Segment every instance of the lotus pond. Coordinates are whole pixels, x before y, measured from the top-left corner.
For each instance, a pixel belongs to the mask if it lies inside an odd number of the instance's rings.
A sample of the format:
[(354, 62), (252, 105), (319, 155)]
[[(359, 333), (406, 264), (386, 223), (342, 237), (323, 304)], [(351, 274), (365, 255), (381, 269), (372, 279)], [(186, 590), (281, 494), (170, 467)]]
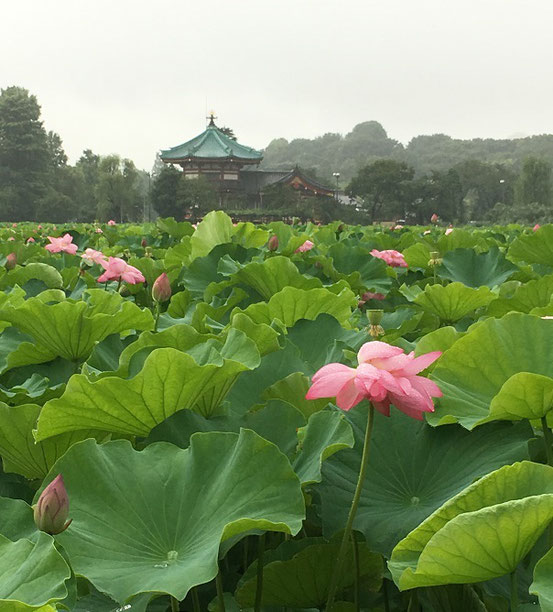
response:
[(148, 225), (7, 225), (0, 232), (0, 611), (261, 612), (446, 612), (553, 611), (553, 226), (472, 228), (417, 227), (388, 229), (377, 227), (234, 223), (223, 211), (210, 212), (197, 227), (167, 218)]

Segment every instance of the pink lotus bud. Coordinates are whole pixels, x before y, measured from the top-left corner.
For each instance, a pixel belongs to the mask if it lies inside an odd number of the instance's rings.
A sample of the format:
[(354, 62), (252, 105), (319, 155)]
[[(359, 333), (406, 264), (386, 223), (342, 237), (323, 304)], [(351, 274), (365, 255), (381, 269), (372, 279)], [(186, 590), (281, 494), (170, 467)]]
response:
[(9, 254), (8, 254), (6, 259), (5, 268), (8, 270), (14, 269), (17, 263), (17, 257), (15, 253), (11, 253)]
[(116, 224), (115, 220), (111, 219), (110, 219), (107, 224), (109, 226), (115, 226)]
[(437, 223), (439, 218), (437, 214), (435, 213), (431, 216), (430, 220), (433, 224)]
[(147, 242), (145, 238), (144, 237), (141, 241), (141, 247), (144, 248), (147, 246)]
[(36, 526), (41, 530), (53, 536), (62, 532), (70, 526), (71, 520), (67, 520), (69, 512), (69, 499), (64, 484), (62, 475), (60, 473), (42, 492), (37, 503), (34, 507), (34, 519)]
[(30, 243), (34, 243), (35, 241), (36, 240), (32, 237), (29, 237), (26, 242), (28, 243), (26, 244)]
[(267, 246), (268, 250), (273, 252), (277, 250), (279, 246), (279, 241), (277, 236), (276, 235), (272, 235), (268, 241)]
[(157, 302), (164, 302), (170, 299), (172, 293), (170, 283), (168, 277), (166, 273), (162, 273), (155, 281), (152, 287), (152, 295), (153, 299)]
[(541, 226), (538, 224), (536, 224), (533, 228), (533, 230), (534, 232), (538, 230), (538, 228), (539, 230)]

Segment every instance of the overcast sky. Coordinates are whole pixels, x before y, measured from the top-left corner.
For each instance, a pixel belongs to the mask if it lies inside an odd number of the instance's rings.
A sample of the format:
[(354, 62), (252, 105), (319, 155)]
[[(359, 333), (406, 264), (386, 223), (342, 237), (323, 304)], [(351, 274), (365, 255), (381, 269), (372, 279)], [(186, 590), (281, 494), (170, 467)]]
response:
[(553, 132), (553, 0), (166, 0), (155, 2), (151, 0), (0, 0), (0, 88), (12, 85), (24, 86), (39, 98), (46, 128), (59, 132), (72, 162), (87, 147), (100, 154), (118, 153), (135, 160), (138, 166), (150, 170), (157, 150), (180, 144), (204, 130), (206, 110), (215, 109), (219, 124), (232, 127), (242, 143), (262, 149), (275, 137), (313, 137), (328, 132), (347, 133), (357, 123), (371, 119), (381, 122), (390, 136), (405, 143), (418, 134), (446, 133), (459, 138), (484, 137), (500, 138)]

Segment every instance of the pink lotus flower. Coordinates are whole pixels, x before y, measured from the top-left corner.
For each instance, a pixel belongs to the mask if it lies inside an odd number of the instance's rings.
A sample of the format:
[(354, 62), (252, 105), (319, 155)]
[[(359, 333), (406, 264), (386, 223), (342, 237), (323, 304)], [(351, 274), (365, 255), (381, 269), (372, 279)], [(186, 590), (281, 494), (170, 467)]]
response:
[(109, 257), (108, 261), (103, 260), (99, 262), (106, 271), (98, 278), (98, 282), (106, 282), (112, 280), (124, 281), (130, 284), (135, 284), (141, 282), (145, 282), (145, 279), (141, 272), (136, 268), (130, 265), (121, 258), (113, 257)]
[(11, 236), (6, 240), (11, 241), (15, 241), (15, 237)]
[(386, 295), (378, 292), (373, 292), (365, 291), (361, 297), (362, 300), (367, 301), (371, 299), (376, 300), (384, 300), (386, 297)]
[(43, 226), (39, 224), (38, 227), (39, 230), (42, 230), (43, 228)]
[(387, 263), (385, 264), (395, 267), (408, 267), (408, 265), (401, 253), (395, 250), (388, 250), (378, 251), (377, 249), (373, 249), (370, 254), (377, 258), (381, 259)]
[(337, 363), (328, 364), (317, 371), (312, 379), (312, 385), (306, 395), (306, 399), (314, 399), (336, 397), (336, 405), (343, 410), (348, 410), (367, 398), (376, 409), (386, 416), (390, 415), (391, 404), (409, 416), (422, 421), (422, 412), (434, 412), (432, 397), (440, 397), (442, 393), (436, 384), (428, 379), (417, 375), (440, 357), (441, 351), (436, 351), (417, 357), (413, 353), (405, 354), (402, 349), (379, 341), (373, 341), (363, 344), (358, 353), (358, 368), (353, 368)]
[(164, 302), (170, 299), (172, 294), (170, 282), (168, 277), (166, 273), (164, 272), (156, 279), (152, 287), (152, 295), (153, 299), (157, 302)]
[(439, 219), (438, 215), (435, 213), (431, 216), (430, 220), (433, 224), (437, 223)]
[(69, 500), (67, 492), (65, 488), (62, 475), (60, 473), (43, 491), (34, 507), (34, 519), (35, 523), (39, 529), (51, 535), (59, 534), (69, 527), (71, 520), (67, 520), (69, 512)]
[(29, 237), (26, 242), (28, 243), (26, 244), (30, 243), (34, 243), (35, 241), (36, 240), (32, 237)]
[(539, 230), (541, 226), (538, 224), (536, 224), (533, 228), (533, 230), (534, 232), (538, 230), (538, 228)]
[(309, 240), (307, 240), (294, 251), (296, 252), (306, 252), (310, 250), (314, 247), (314, 243)]
[(102, 234), (103, 232), (103, 230), (102, 229), (98, 227), (98, 228), (95, 229), (95, 232), (99, 234)]
[(84, 261), (90, 265), (95, 263), (101, 265), (102, 265), (102, 262), (106, 261), (106, 256), (100, 251), (95, 250), (91, 248), (87, 248), (81, 256)]
[(17, 223), (13, 223), (12, 226), (13, 228), (17, 227)]
[(116, 224), (115, 220), (112, 219), (108, 221), (107, 225), (110, 226), (115, 226)]
[(445, 234), (446, 236), (450, 235), (453, 231), (453, 228), (450, 227), (445, 230)]
[(65, 252), (74, 255), (79, 247), (77, 245), (72, 243), (73, 238), (70, 234), (66, 233), (63, 237), (59, 238), (48, 236), (49, 244), (45, 246), (46, 250), (52, 253)]
[(5, 268), (8, 270), (14, 269), (17, 264), (17, 258), (16, 253), (12, 252), (12, 253), (8, 254), (6, 258)]

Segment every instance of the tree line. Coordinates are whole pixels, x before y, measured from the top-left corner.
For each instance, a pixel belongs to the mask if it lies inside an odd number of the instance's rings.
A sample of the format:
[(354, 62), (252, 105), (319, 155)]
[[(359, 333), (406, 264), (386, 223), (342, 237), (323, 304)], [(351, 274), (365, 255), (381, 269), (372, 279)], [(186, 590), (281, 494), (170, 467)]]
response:
[[(339, 186), (351, 199), (350, 206), (325, 198), (300, 200), (294, 189), (281, 185), (264, 189), (263, 206), (266, 214), (312, 218), (328, 221), (334, 218), (359, 223), (402, 218), (411, 223), (426, 223), (434, 212), (447, 222), (521, 223), (553, 221), (553, 191), (552, 186), (553, 134), (510, 140), (475, 139), (463, 141), (440, 135), (416, 137), (406, 146), (390, 138), (379, 123), (370, 121), (357, 125), (348, 135), (326, 134), (316, 139), (273, 140), (264, 152), (262, 168), (289, 169), (298, 165), (315, 178), (334, 187), (335, 174), (339, 172)], [(180, 170), (163, 164), (158, 157), (151, 173), (138, 169), (132, 160), (115, 155), (101, 156), (86, 148), (74, 165), (69, 165), (60, 136), (44, 127), (37, 98), (22, 87), (8, 87), (0, 92), (0, 221), (36, 220), (53, 222), (107, 220), (112, 218), (120, 222), (150, 219), (153, 210), (163, 216), (197, 218), (222, 204), (212, 185), (206, 179), (184, 180)], [(225, 208), (243, 212), (250, 204), (237, 194), (225, 201)], [(232, 128), (225, 128), (233, 138)]]

